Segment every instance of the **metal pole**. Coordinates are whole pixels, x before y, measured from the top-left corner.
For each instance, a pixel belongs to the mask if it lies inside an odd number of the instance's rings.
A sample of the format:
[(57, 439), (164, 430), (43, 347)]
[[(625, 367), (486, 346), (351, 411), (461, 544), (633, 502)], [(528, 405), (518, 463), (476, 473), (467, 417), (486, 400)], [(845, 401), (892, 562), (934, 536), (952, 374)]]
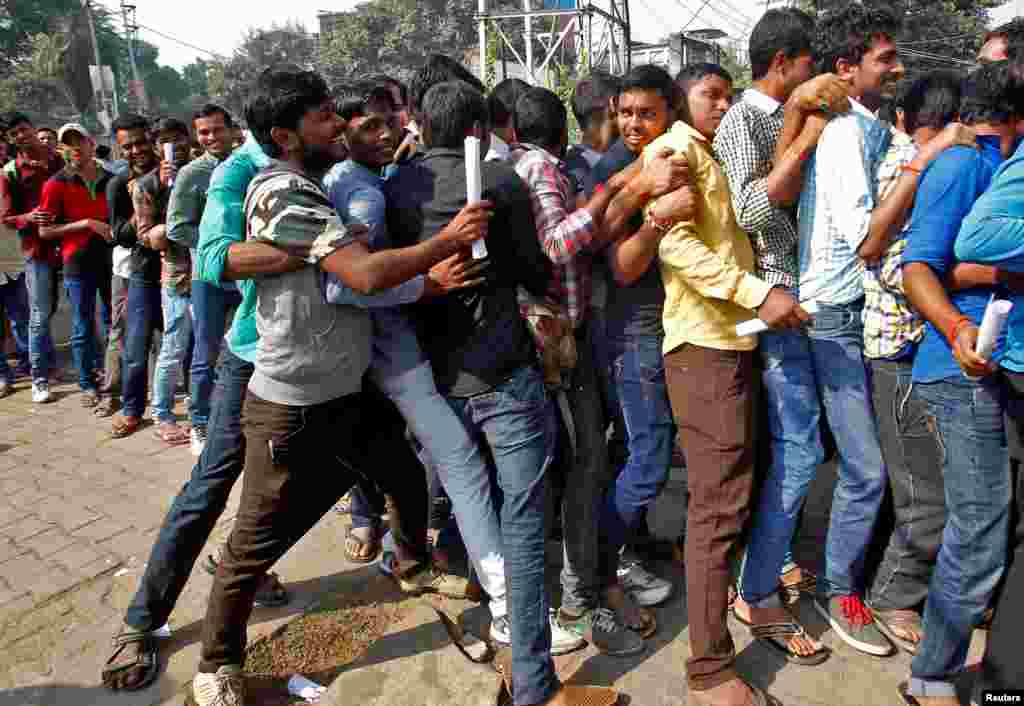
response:
[(108, 105), (105, 88), (103, 82), (103, 77), (102, 66), (96, 36), (95, 29), (90, 0), (84, 0), (84, 7), (90, 32), (91, 39), (93, 46), (96, 65), (99, 76), (99, 90), (101, 106), (103, 110), (109, 110), (110, 106)]
[(534, 73), (533, 49), (532, 19), (530, 14), (531, 10), (531, 0), (523, 0), (523, 7), (525, 15), (524, 20), (525, 61), (526, 77), (527, 82), (532, 85), (536, 84)]
[(129, 22), (129, 13), (134, 14), (135, 6), (127, 4), (122, 0), (121, 7), (123, 15), (126, 34), (128, 35), (128, 52), (132, 71), (133, 79), (137, 87), (141, 87), (142, 89), (139, 95), (141, 106), (143, 112), (148, 112), (149, 108), (147, 95), (144, 88), (144, 84), (140, 77), (135, 54), (135, 34), (137, 27), (134, 21), (134, 16)]
[(487, 11), (487, 0), (479, 0), (478, 5), (478, 13), (480, 17), (478, 24), (478, 36), (480, 60), (480, 79), (482, 83), (486, 83), (487, 76), (486, 57), (487, 48), (486, 29), (486, 19), (483, 18)]

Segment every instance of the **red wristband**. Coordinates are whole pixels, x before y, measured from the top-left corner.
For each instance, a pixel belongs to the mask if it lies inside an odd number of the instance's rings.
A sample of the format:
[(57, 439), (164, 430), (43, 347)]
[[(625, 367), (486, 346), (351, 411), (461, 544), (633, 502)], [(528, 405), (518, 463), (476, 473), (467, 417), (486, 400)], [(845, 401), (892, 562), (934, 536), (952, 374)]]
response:
[(599, 183), (595, 185), (594, 190), (594, 194), (597, 195), (601, 194), (605, 189), (605, 184), (603, 183)]
[(969, 317), (965, 316), (960, 316), (953, 324), (946, 333), (947, 339), (952, 348), (955, 344), (955, 342), (959, 334), (964, 327), (970, 325), (975, 325), (973, 320)]

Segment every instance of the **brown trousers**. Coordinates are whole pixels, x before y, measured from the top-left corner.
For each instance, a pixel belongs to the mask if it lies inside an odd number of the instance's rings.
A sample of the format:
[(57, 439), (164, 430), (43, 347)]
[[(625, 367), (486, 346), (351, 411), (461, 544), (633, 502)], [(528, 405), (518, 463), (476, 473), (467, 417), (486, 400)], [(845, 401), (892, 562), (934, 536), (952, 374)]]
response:
[(750, 511), (756, 457), (753, 408), (755, 396), (754, 352), (716, 350), (686, 344), (665, 356), (666, 380), (673, 412), (688, 465), (689, 506), (686, 539), (686, 584), (691, 656), (687, 661), (688, 686), (695, 691), (709, 690), (734, 678), (735, 647), (727, 626), (730, 555), (739, 541)]

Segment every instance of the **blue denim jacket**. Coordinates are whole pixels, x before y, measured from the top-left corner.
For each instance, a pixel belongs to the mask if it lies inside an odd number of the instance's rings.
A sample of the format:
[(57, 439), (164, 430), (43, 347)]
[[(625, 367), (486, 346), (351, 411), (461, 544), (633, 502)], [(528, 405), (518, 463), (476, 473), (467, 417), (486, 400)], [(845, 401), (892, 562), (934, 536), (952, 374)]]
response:
[[(963, 220), (955, 245), (955, 256), (960, 261), (991, 265), (1015, 272), (1024, 272), (1024, 142), (1010, 158), (1004, 162), (996, 172), (988, 189), (975, 203), (967, 217)], [(1008, 322), (1006, 348), (1000, 364), (1012, 372), (1024, 372), (1024, 297), (1010, 297), (1015, 305)]]
[[(373, 366), (376, 372), (385, 376), (393, 376), (409, 370), (425, 361), (424, 355), (419, 347), (415, 330), (405, 315), (397, 307), (418, 301), (422, 296), (426, 278), (419, 276), (388, 290), (375, 295), (361, 295), (345, 285), (334, 274), (325, 274), (325, 295), (329, 303), (372, 309), (374, 328)], [(384, 179), (378, 174), (350, 159), (334, 166), (322, 181), (332, 204), (345, 224), (359, 223), (369, 227), (369, 247), (375, 251), (393, 247), (386, 225), (386, 204), (383, 192)]]
[[(197, 250), (196, 275), (200, 280), (222, 287), (227, 281), (223, 279), (228, 250), (232, 244), (244, 241), (246, 236), (244, 206), (248, 186), (257, 173), (270, 163), (270, 159), (251, 136), (246, 143), (215, 169), (210, 181), (206, 204), (200, 225), (199, 241)], [(234, 354), (248, 362), (254, 362), (258, 337), (255, 318), (256, 292), (251, 279), (236, 282), (243, 299), (227, 337), (228, 346)]]

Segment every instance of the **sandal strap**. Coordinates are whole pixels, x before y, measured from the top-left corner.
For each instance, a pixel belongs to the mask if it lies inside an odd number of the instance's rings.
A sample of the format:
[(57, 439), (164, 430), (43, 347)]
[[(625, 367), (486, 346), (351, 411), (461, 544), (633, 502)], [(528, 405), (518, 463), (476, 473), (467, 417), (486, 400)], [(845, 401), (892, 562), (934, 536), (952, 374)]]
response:
[(115, 646), (123, 646), (138, 643), (144, 643), (155, 639), (154, 633), (145, 631), (136, 631), (134, 632), (122, 632), (112, 638), (112, 641)]
[(801, 637), (806, 636), (806, 632), (803, 626), (795, 622), (786, 622), (782, 623), (773, 623), (756, 625), (751, 627), (750, 631), (753, 637), (759, 639), (790, 639), (794, 637)]

